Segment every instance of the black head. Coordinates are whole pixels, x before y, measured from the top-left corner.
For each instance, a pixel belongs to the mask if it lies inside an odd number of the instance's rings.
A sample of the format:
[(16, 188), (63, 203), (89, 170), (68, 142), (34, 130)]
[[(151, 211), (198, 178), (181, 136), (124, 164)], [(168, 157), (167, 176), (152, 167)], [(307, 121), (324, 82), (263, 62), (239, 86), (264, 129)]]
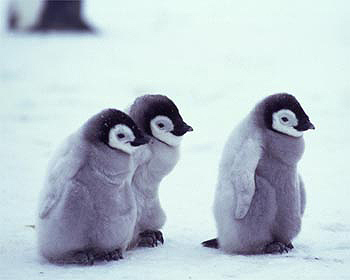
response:
[(308, 115), (304, 111), (300, 104), (294, 96), (286, 93), (281, 93), (269, 96), (262, 101), (263, 108), (264, 122), (267, 128), (280, 133), (287, 134), (293, 136), (301, 136), (303, 131), (310, 129), (315, 129), (314, 125), (310, 121)]
[[(133, 104), (130, 109), (130, 115), (135, 121), (142, 130), (147, 134), (156, 136), (152, 134), (151, 122), (158, 116), (163, 116), (169, 118), (172, 123), (173, 128), (171, 129), (170, 133), (176, 136), (180, 136), (184, 135), (187, 131), (193, 131), (192, 127), (186, 124), (183, 120), (175, 103), (167, 97), (163, 95), (144, 95), (144, 96), (137, 98)], [(159, 127), (166, 125), (167, 124), (158, 123)]]
[[(87, 140), (93, 143), (97, 142), (101, 142), (113, 148), (117, 148), (111, 145), (111, 138), (110, 131), (118, 126), (118, 130), (115, 131), (116, 135), (116, 139), (126, 142), (132, 146), (136, 146), (144, 144), (148, 142), (149, 140), (141, 131), (134, 122), (128, 115), (121, 111), (114, 109), (106, 109), (90, 118), (85, 125), (84, 130), (84, 134)], [(127, 141), (129, 136), (129, 141)]]

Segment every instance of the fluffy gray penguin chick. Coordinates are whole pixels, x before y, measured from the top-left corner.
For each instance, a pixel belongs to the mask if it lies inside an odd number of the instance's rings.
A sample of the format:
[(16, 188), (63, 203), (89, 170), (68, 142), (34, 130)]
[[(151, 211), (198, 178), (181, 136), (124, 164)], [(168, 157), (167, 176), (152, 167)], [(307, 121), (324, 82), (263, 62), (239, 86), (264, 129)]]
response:
[(183, 120), (175, 104), (167, 97), (163, 95), (145, 95), (137, 98), (131, 106), (128, 112), (140, 129), (147, 135), (151, 137), (150, 142), (137, 151), (133, 156), (136, 168), (132, 178), (132, 188), (135, 193), (135, 197), (137, 202), (137, 220), (133, 238), (130, 247), (139, 246), (157, 246), (158, 242), (164, 243), (162, 233), (158, 230), (165, 224), (166, 216), (160, 204), (158, 191), (161, 180), (173, 170), (179, 158), (179, 147), (183, 135), (187, 132), (193, 130), (191, 126), (187, 125)]
[(39, 253), (49, 261), (57, 263), (93, 264), (95, 260), (117, 260), (122, 258), (122, 254), (131, 240), (136, 220), (136, 205), (133, 193), (130, 188), (131, 173), (132, 167), (131, 155), (137, 147), (149, 141), (137, 127), (131, 118), (123, 112), (113, 109), (106, 109), (91, 118), (76, 132), (68, 137), (56, 152), (48, 165), (47, 175), (39, 204), (39, 215), (37, 224)]
[(202, 243), (205, 247), (218, 247), (228, 253), (251, 254), (286, 252), (293, 248), (292, 241), (301, 230), (301, 220), (305, 207), (305, 193), (303, 181), (297, 171), (297, 163), (301, 158), (304, 151), (303, 131), (315, 128), (294, 96), (284, 93), (269, 96), (256, 105), (250, 113), (234, 130), (230, 136), (224, 148), (219, 170), (218, 181), (214, 204), (214, 213), (218, 235), (218, 239), (209, 240)]

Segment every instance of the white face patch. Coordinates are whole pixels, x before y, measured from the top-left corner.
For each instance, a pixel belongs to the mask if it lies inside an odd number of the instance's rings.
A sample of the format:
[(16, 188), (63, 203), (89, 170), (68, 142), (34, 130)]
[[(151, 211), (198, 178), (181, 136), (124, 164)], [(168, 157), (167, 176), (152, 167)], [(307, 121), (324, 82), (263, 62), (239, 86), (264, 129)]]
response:
[(304, 132), (296, 130), (294, 127), (298, 125), (298, 120), (295, 115), (291, 110), (286, 109), (282, 109), (277, 112), (273, 113), (272, 118), (272, 125), (273, 129), (282, 133), (285, 134), (295, 137), (300, 137), (304, 134), (302, 133)]
[(129, 143), (135, 140), (135, 138), (134, 134), (131, 129), (127, 126), (122, 124), (118, 124), (109, 130), (109, 138), (108, 145), (113, 148), (121, 150), (129, 154), (133, 153), (133, 152), (138, 148), (133, 146)]
[(182, 137), (183, 136), (177, 136), (171, 133), (172, 130), (173, 132), (174, 127), (173, 123), (169, 118), (165, 116), (159, 115), (152, 119), (150, 123), (151, 130), (154, 137), (167, 144), (171, 146), (177, 146), (181, 143)]

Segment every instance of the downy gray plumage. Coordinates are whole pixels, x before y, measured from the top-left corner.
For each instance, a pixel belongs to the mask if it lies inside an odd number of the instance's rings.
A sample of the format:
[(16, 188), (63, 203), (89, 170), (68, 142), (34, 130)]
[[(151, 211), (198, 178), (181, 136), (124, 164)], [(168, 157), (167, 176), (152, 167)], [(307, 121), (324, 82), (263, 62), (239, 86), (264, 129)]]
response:
[(257, 104), (245, 119), (234, 129), (225, 146), (219, 168), (218, 180), (214, 204), (214, 214), (219, 238), (206, 241), (201, 244), (207, 247), (218, 247), (228, 253), (251, 254), (285, 252), (293, 248), (292, 241), (301, 229), (301, 221), (305, 206), (305, 195), (304, 184), (297, 170), (297, 164), (304, 152), (304, 146), (303, 131), (315, 128), (294, 96), (283, 93), (269, 96)]
[(157, 246), (158, 242), (164, 242), (162, 233), (159, 231), (166, 221), (166, 216), (160, 204), (158, 191), (160, 183), (164, 177), (172, 171), (179, 159), (179, 148), (183, 135), (187, 132), (193, 130), (191, 126), (187, 125), (183, 120), (175, 104), (167, 97), (163, 95), (145, 95), (137, 98), (128, 110), (128, 113), (143, 132), (151, 138), (150, 142), (137, 151), (133, 156), (136, 169), (135, 170), (132, 179), (132, 188), (135, 193), (137, 205), (137, 220), (133, 238), (130, 247), (139, 246)]
[(93, 264), (95, 260), (119, 260), (132, 238), (136, 220), (136, 202), (130, 187), (132, 164), (131, 155), (137, 147), (149, 141), (137, 127), (131, 118), (124, 113), (114, 109), (107, 109), (92, 117), (76, 132), (71, 135), (56, 152), (49, 163), (45, 183), (41, 195), (39, 206), (39, 215), (37, 224), (39, 253), (48, 260), (55, 263)]

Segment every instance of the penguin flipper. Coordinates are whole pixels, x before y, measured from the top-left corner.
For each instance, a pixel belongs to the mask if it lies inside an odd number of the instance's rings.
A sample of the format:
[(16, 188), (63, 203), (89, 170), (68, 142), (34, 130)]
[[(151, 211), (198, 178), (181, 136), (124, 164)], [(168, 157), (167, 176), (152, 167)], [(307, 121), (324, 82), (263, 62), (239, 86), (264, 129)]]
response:
[(231, 182), (233, 186), (236, 200), (236, 208), (234, 209), (235, 219), (243, 219), (249, 211), (250, 205), (255, 192), (255, 171), (261, 156), (262, 150), (259, 142), (249, 137), (242, 145), (235, 155), (235, 159), (231, 168)]
[(300, 174), (298, 176), (298, 182), (300, 194), (300, 211), (301, 215), (303, 215), (305, 210), (306, 202), (306, 194), (303, 180)]
[(49, 163), (45, 185), (39, 210), (39, 217), (43, 219), (55, 208), (61, 197), (65, 189), (66, 189), (73, 184), (72, 179), (80, 169), (82, 169), (85, 163), (86, 154), (83, 143), (76, 145), (75, 141), (80, 139), (73, 134), (64, 142), (62, 146), (58, 149)]
[(45, 199), (43, 204), (42, 204), (40, 209), (39, 212), (39, 217), (42, 219), (44, 219), (49, 213), (57, 204), (61, 197), (63, 188), (54, 188), (56, 189), (52, 189), (51, 192), (46, 195), (44, 199)]

